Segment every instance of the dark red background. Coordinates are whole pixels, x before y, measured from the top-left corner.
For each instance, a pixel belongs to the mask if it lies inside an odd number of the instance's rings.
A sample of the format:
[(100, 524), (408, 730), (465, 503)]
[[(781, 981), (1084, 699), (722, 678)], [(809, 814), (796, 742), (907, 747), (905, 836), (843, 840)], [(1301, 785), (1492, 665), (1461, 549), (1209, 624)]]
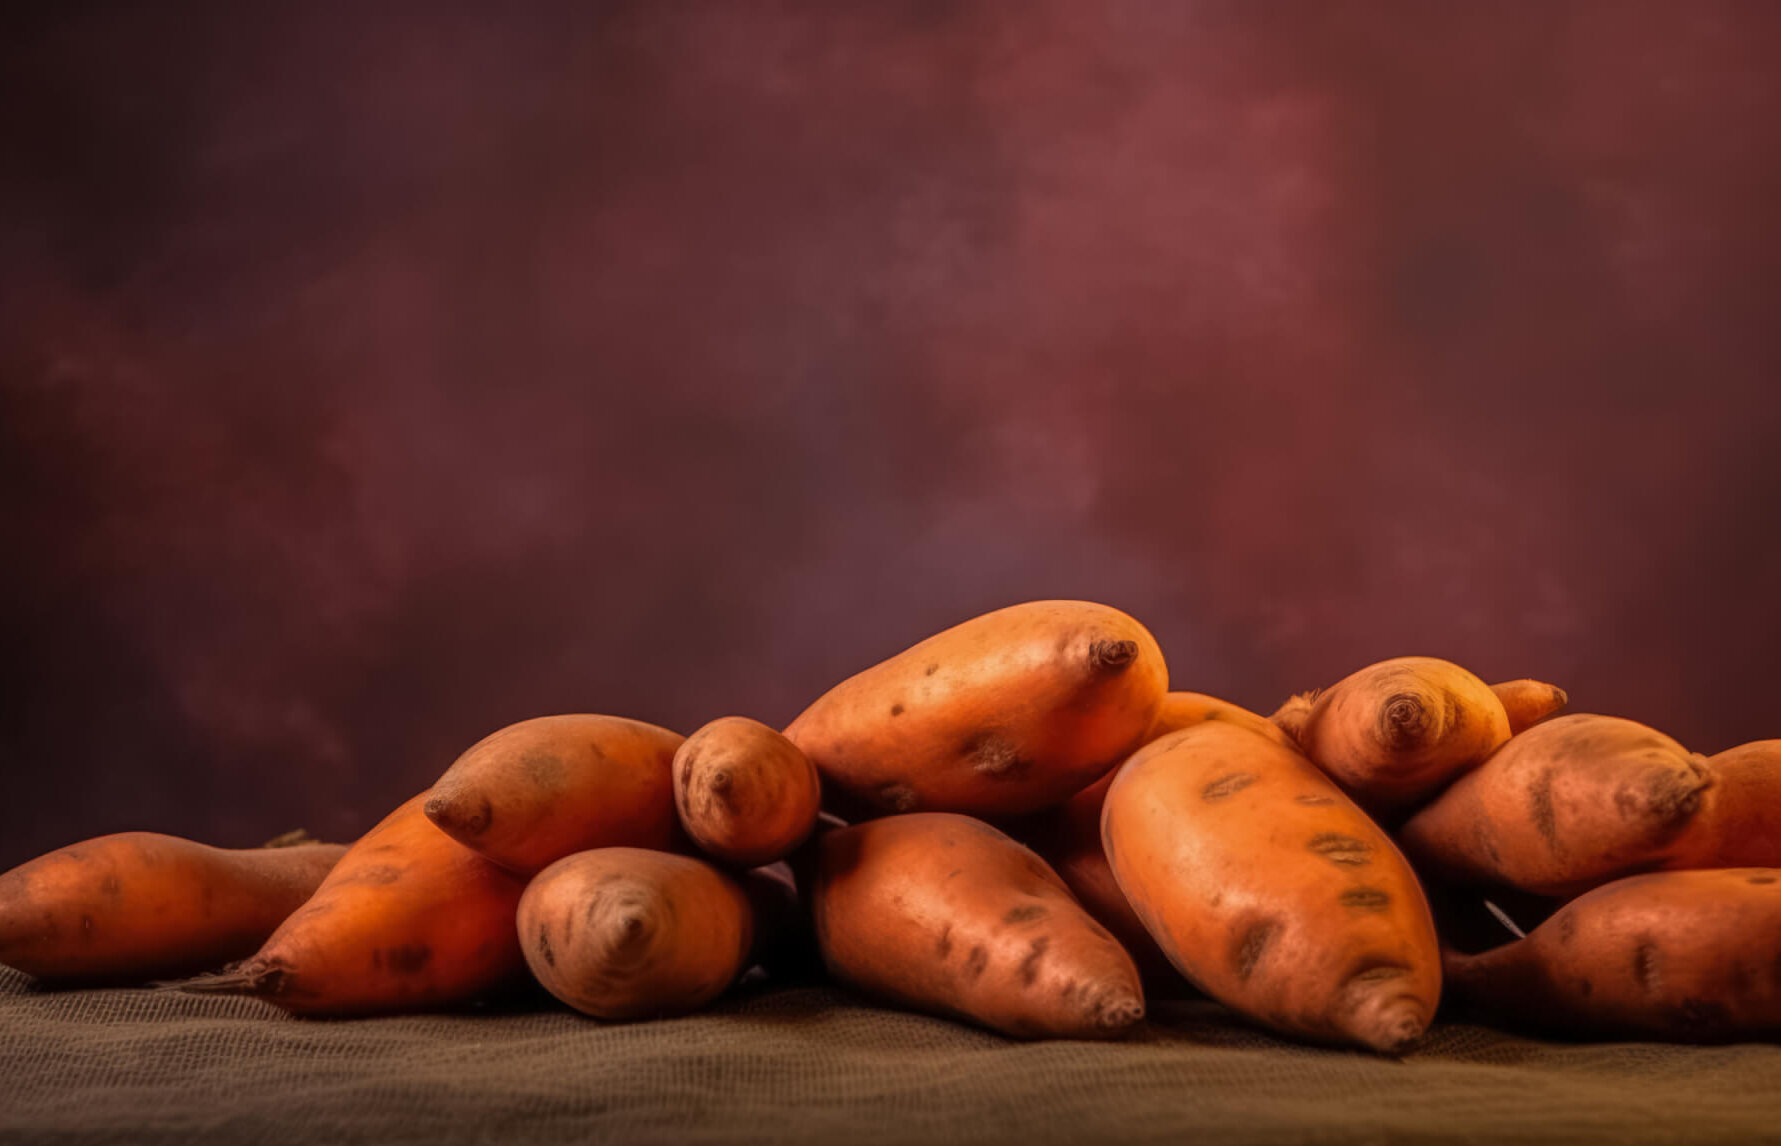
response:
[(143, 826), (244, 845), (295, 825), (346, 838), (431, 780), (469, 741), (515, 718), (568, 709), (630, 714), (684, 729), (733, 711), (780, 723), (841, 676), (974, 613), (1036, 596), (1100, 598), (1138, 615), (1162, 640), (1177, 683), (1262, 708), (1388, 654), (1445, 654), (1492, 678), (1537, 674), (1569, 686), (1580, 708), (1641, 717), (1705, 751), (1781, 731), (1781, 467), (1781, 67), (1781, 5), (1770, 3), (1429, 3), (591, 4), (576, 0), (505, 12), (475, 3), (157, 4), (126, 12), (47, 2), (0, 17), (0, 414), (2, 865), (96, 832)]

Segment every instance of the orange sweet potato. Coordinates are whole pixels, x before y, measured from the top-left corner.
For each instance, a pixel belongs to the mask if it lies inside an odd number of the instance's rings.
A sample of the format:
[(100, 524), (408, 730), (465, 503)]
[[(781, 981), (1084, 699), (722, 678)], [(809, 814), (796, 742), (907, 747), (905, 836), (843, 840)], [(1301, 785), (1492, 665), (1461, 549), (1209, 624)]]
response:
[(1740, 868), (1646, 874), (1609, 883), (1570, 902), (1524, 938), (1474, 956), (1447, 951), (1445, 967), (1455, 995), (1470, 1001), (1490, 1019), (1575, 1034), (1635, 1036), (1682, 1042), (1707, 1042), (1781, 1034), (1781, 868)]
[(409, 800), (350, 847), (312, 897), (276, 930), (255, 955), (228, 971), (175, 985), (190, 990), (251, 994), (303, 1015), (336, 1015), (423, 1010), (472, 1000), (524, 974), (513, 918), (524, 882), (441, 832), (423, 815), (424, 794)]
[(577, 714), (534, 718), (498, 730), (463, 753), (436, 783), (425, 804), (425, 815), (452, 838), (515, 872), (528, 876), (566, 855), (596, 847), (619, 846), (667, 849), (677, 838), (671, 763), (684, 738), (673, 732), (638, 721), (609, 716)]
[(1230, 702), (1206, 694), (1193, 692), (1170, 692), (1165, 695), (1146, 738), (1146, 743), (1183, 728), (1210, 721), (1224, 721), (1257, 733), (1284, 746), (1296, 749), (1296, 745), (1283, 729), (1270, 719)]
[(1142, 1017), (1145, 1004), (1137, 971), (1125, 950), (1073, 900), (1061, 880), (1032, 852), (983, 822), (956, 814), (928, 813), (888, 817), (822, 833), (811, 843), (816, 855), (807, 895), (823, 960), (834, 978), (910, 1008), (962, 1018), (1015, 1037), (1107, 1038), (1123, 1033)]
[(1510, 886), (1546, 895), (1569, 896), (1630, 873), (1664, 867), (1677, 857), (1712, 785), (1708, 762), (1661, 733), (1637, 722), (1608, 716), (1577, 714), (1548, 719), (1511, 740), (1481, 767), (1463, 777), (1405, 824), (1398, 835), (1406, 852), (1424, 873), (1451, 883)]
[(947, 630), (835, 686), (797, 718), (785, 732), (816, 765), (839, 810), (852, 818), (922, 810), (1011, 817), (1054, 804), (1098, 779), (1143, 740), (1166, 689), (1166, 667), (1156, 642), (1142, 625), (1117, 609), (1081, 601), (1040, 601), (1004, 608)]
[(1700, 809), (1664, 865), (1669, 868), (1781, 867), (1781, 738), (1746, 743), (1708, 758), (1704, 766), (1710, 781)]
[(642, 849), (615, 847), (580, 852), (553, 863), (532, 880), (518, 906), (517, 925), (528, 965), (539, 982), (556, 997), (584, 1013), (603, 1019), (626, 1020), (683, 1013), (699, 1008), (729, 987), (747, 966), (754, 933), (753, 909), (742, 886), (701, 859)]
[(59, 982), (137, 982), (195, 974), (253, 954), (272, 932), (310, 897), (347, 848), (343, 845), (312, 843), (229, 851), (162, 834), (130, 832), (96, 838), (55, 851), (0, 875), (0, 962), (42, 979)]
[(1540, 721), (1561, 711), (1568, 703), (1568, 695), (1562, 688), (1542, 681), (1524, 678), (1491, 685), (1491, 689), (1504, 706), (1511, 735), (1519, 734)]
[(1509, 721), (1502, 702), (1481, 679), (1452, 662), (1426, 657), (1401, 657), (1364, 668), (1303, 702), (1291, 702), (1275, 715), (1278, 723), (1292, 731), (1300, 750), (1334, 779), (1370, 814), (1391, 818), (1410, 808), (1477, 764), (1509, 738)]
[(1176, 967), (1200, 989), (1260, 1023), (1299, 1037), (1397, 1052), (1420, 1037), (1434, 1014), (1440, 991), (1439, 954), (1427, 900), (1407, 864), (1385, 834), (1304, 757), (1244, 728), (1213, 721), (1166, 736), (1138, 751), (1117, 773), (1106, 796), (1102, 824), (1105, 852), (1126, 898)]
[(672, 761), (674, 797), (681, 824), (704, 852), (732, 864), (751, 867), (772, 863), (786, 856), (811, 833), (820, 809), (821, 795), (818, 773), (798, 747), (775, 730), (745, 717), (727, 717), (703, 726), (681, 744)]

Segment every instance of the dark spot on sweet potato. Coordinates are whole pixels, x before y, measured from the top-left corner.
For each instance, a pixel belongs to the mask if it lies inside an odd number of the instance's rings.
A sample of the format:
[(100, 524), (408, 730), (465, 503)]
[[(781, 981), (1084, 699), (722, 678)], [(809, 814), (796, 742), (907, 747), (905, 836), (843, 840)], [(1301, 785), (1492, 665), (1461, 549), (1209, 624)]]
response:
[(1003, 915), (1002, 923), (1011, 925), (1026, 922), (1042, 918), (1048, 914), (1048, 910), (1044, 905), (1035, 903), (1013, 907)]
[(1277, 919), (1270, 917), (1254, 921), (1237, 934), (1228, 954), (1229, 962), (1234, 973), (1241, 982), (1250, 978), (1281, 929), (1281, 922)]
[(1528, 788), (1529, 812), (1531, 821), (1552, 852), (1556, 855), (1561, 849), (1557, 831), (1556, 814), (1553, 801), (1552, 790), (1557, 773), (1556, 768), (1548, 767), (1536, 776)]
[(1040, 965), (1049, 947), (1049, 936), (1040, 936), (1033, 939), (1029, 945), (1028, 952), (1021, 963), (1019, 971), (1023, 985), (1030, 986), (1036, 981)]
[(1556, 921), (1556, 937), (1560, 945), (1567, 945), (1574, 939), (1578, 924), (1576, 914), (1571, 912), (1563, 912)]
[(1762, 885), (1773, 884), (1777, 882), (1777, 877), (1769, 875), (1757, 875), (1748, 877), (1747, 883), (1755, 885)]
[(1021, 757), (1013, 743), (998, 733), (986, 732), (972, 737), (964, 746), (964, 753), (971, 762), (973, 770), (980, 775), (996, 779), (1016, 779), (1026, 774), (1031, 768), (1031, 761)]
[(1450, 689), (1443, 688), (1443, 708), (1444, 724), (1443, 735), (1452, 736), (1464, 727), (1466, 720), (1465, 708), (1457, 695)]
[(988, 959), (985, 949), (980, 945), (974, 945), (968, 954), (965, 966), (966, 976), (973, 981), (980, 978), (987, 966)]
[(538, 953), (547, 965), (554, 968), (556, 964), (553, 951), (549, 939), (549, 932), (547, 927), (541, 926), (538, 931), (535, 946)]
[(1209, 901), (1209, 907), (1215, 908), (1221, 905), (1223, 900), (1223, 893), (1220, 891), (1214, 893)]
[(900, 703), (895, 703), (891, 706), (890, 715), (894, 717), (902, 714), (905, 710), (904, 705)]
[(1647, 938), (1640, 941), (1633, 952), (1632, 971), (1637, 985), (1647, 993), (1653, 992), (1659, 984), (1661, 973), (1659, 949), (1654, 942)]
[(1339, 894), (1339, 902), (1346, 908), (1359, 911), (1381, 911), (1387, 909), (1391, 902), (1391, 895), (1380, 889), (1364, 887), (1346, 889)]
[(398, 881), (402, 874), (401, 869), (390, 865), (374, 865), (357, 870), (341, 882), (349, 884), (387, 885)]
[(1307, 844), (1307, 849), (1340, 866), (1351, 867), (1363, 866), (1371, 862), (1371, 845), (1358, 838), (1339, 833), (1325, 832), (1314, 836)]
[(1311, 806), (1325, 806), (1335, 804), (1335, 798), (1327, 795), (1309, 793), (1295, 797), (1295, 802), (1302, 805)]
[[(492, 822), (492, 806), (486, 794), (477, 797), (477, 807), (473, 810), (464, 807), (462, 799), (446, 795), (437, 795), (430, 798), (424, 806), (424, 814), (449, 835), (461, 837), (477, 837), (485, 833)], [(400, 850), (391, 845), (384, 845), (378, 850), (389, 851)]]
[(1410, 973), (1408, 968), (1397, 964), (1379, 963), (1371, 965), (1363, 965), (1349, 976), (1346, 981), (1348, 985), (1366, 985), (1389, 981), (1405, 977)]
[(1095, 671), (1106, 673), (1122, 671), (1135, 661), (1139, 650), (1137, 642), (1132, 640), (1115, 640), (1099, 639), (1090, 644), (1089, 656), (1090, 664)]
[(1578, 988), (1580, 995), (1586, 998), (1593, 994), (1593, 983), (1589, 978), (1584, 978), (1579, 981)]
[(1247, 772), (1234, 772), (1218, 778), (1208, 783), (1202, 788), (1201, 795), (1202, 800), (1209, 802), (1225, 799), (1255, 783), (1258, 778), (1255, 774)]
[(102, 881), (100, 887), (103, 894), (110, 898), (118, 898), (121, 894), (121, 885), (117, 876), (113, 874), (105, 877)]
[(936, 944), (936, 952), (939, 958), (943, 960), (949, 956), (952, 946), (950, 935), (953, 925), (949, 923), (944, 925)]
[(432, 954), (430, 946), (425, 944), (412, 944), (385, 949), (385, 962), (390, 970), (398, 974), (413, 974), (422, 970), (430, 961)]
[(876, 795), (876, 802), (882, 807), (895, 813), (906, 813), (914, 811), (918, 804), (918, 797), (913, 789), (903, 784), (894, 782), (885, 785), (879, 789)]
[(1378, 733), (1380, 743), (1389, 751), (1395, 753), (1407, 753), (1421, 746), (1429, 734), (1431, 719), (1421, 697), (1414, 693), (1397, 693), (1388, 698), (1380, 709)]
[(553, 791), (561, 787), (565, 767), (557, 754), (547, 749), (534, 747), (523, 753), (518, 762), (528, 780), (540, 789), (546, 791)]
[(929, 676), (933, 675), (937, 670), (939, 666), (938, 663), (930, 663), (925, 670), (924, 675)]

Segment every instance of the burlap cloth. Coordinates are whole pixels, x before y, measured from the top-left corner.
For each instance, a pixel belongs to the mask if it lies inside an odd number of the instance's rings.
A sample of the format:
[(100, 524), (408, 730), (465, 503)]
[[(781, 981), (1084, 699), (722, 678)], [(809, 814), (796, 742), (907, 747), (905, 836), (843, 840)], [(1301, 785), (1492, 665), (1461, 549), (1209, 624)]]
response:
[(837, 1143), (942, 1142), (1526, 1142), (1781, 1142), (1781, 1047), (1550, 1043), (1463, 1025), (1443, 1025), (1403, 1061), (1292, 1045), (1247, 1029), (1205, 1003), (1156, 1003), (1145, 1030), (1125, 1043), (1018, 1043), (950, 1022), (886, 1010), (826, 987), (745, 988), (703, 1015), (670, 1021), (608, 1026), (553, 1007), (526, 1006), (485, 1013), (325, 1022), (294, 1020), (262, 1002), (148, 991), (44, 992), (0, 969), (0, 1141), (356, 1143), (755, 1142)]

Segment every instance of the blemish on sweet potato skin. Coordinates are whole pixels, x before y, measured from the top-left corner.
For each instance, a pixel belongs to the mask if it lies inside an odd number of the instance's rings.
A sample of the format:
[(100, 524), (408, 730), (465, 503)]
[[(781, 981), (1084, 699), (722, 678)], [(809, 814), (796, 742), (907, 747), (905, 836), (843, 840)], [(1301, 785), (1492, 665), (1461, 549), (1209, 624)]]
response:
[(1265, 956), (1269, 947), (1281, 931), (1281, 921), (1271, 917), (1254, 921), (1237, 933), (1229, 954), (1229, 962), (1234, 973), (1240, 981), (1249, 979)]

